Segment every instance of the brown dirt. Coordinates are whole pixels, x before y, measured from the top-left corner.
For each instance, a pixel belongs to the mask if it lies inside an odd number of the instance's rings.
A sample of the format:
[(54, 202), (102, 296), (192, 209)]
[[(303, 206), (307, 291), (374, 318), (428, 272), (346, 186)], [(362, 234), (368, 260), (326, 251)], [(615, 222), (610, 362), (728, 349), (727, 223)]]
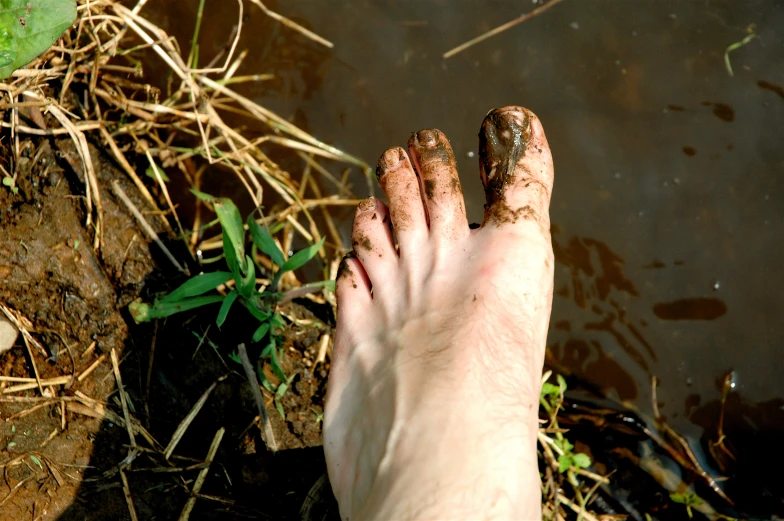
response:
[[(250, 390), (239, 366), (228, 358), (235, 345), (250, 338), (254, 321), (237, 305), (220, 331), (214, 324), (216, 308), (177, 315), (156, 325), (133, 325), (124, 307), (139, 295), (149, 300), (153, 292), (165, 291), (184, 281), (153, 260), (158, 254), (108, 188), (115, 178), (138, 207), (145, 207), (136, 189), (102, 152), (92, 149), (103, 200), (105, 224), (99, 254), (93, 251), (94, 228), (85, 226), (82, 167), (69, 139), (23, 141), (16, 195), (0, 187), (0, 301), (33, 323), (33, 336), (41, 342), (47, 353), (31, 351), (41, 379), (80, 374), (97, 359), (115, 349), (121, 360), (120, 368), (133, 414), (159, 444), (166, 446), (180, 421), (214, 380), (229, 374), (216, 388), (167, 463), (142, 436), (135, 437), (143, 451), (124, 468), (139, 519), (175, 519), (180, 513), (199, 470), (158, 473), (148, 469), (191, 466), (203, 461), (215, 431), (225, 426), (226, 434), (201, 492), (214, 498), (199, 499), (190, 519), (296, 519), (311, 487), (324, 473), (320, 420), (327, 366), (314, 364), (320, 338), (333, 324), (330, 308), (304, 300), (281, 308), (289, 326), (285, 334), (283, 368), (287, 375), (295, 374), (291, 389), (280, 399), (286, 418), (279, 416), (269, 392), (264, 394), (279, 444), (288, 449), (273, 455), (266, 451), (253, 419), (256, 414)], [(110, 361), (106, 357), (86, 379), (46, 389), (44, 399), (38, 389), (8, 393), (11, 382), (0, 382), (0, 387), (0, 510), (0, 520), (35, 519), (130, 519), (117, 465), (127, 456), (129, 439), (125, 427), (84, 414), (86, 408), (75, 401), (80, 392), (122, 416)], [(0, 376), (33, 377), (33, 363), (20, 339), (15, 348), (0, 357)], [(251, 358), (257, 357), (261, 346), (249, 346)], [(273, 384), (278, 383), (268, 367), (263, 370)], [(331, 512), (328, 501), (315, 510)], [(202, 343), (194, 333), (211, 341)], [(0, 156), (10, 152), (0, 147)]]

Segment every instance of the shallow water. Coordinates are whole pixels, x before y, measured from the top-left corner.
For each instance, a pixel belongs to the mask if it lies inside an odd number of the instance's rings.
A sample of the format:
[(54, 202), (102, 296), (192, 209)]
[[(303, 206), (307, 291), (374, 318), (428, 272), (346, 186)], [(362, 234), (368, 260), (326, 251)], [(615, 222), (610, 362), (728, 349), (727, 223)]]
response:
[[(730, 369), (736, 371), (735, 397), (765, 406), (755, 410), (739, 408), (727, 420), (752, 429), (781, 428), (784, 379), (779, 378), (780, 340), (784, 335), (784, 302), (777, 291), (784, 281), (784, 182), (784, 53), (784, 4), (775, 1), (635, 2), (633, 10), (625, 0), (567, 0), (543, 14), (445, 61), (441, 53), (534, 7), (531, 1), (293, 1), (268, 5), (336, 43), (334, 50), (326, 50), (266, 18), (250, 5), (240, 47), (251, 51), (238, 74), (273, 73), (276, 79), (249, 87), (248, 93), (284, 117), (289, 117), (318, 137), (374, 164), (383, 149), (405, 143), (412, 130), (436, 126), (449, 135), (459, 163), (470, 220), (481, 221), (483, 199), (476, 158), (478, 127), (485, 113), (493, 107), (516, 103), (534, 110), (543, 122), (554, 156), (557, 177), (551, 211), (557, 260), (555, 296), (549, 341), (557, 362), (650, 414), (650, 376), (659, 377), (659, 409), (686, 435), (698, 435), (714, 416), (719, 383)], [(236, 3), (209, 0), (201, 40), (203, 63), (223, 45), (236, 18)], [(149, 9), (163, 9), (164, 24), (187, 46), (198, 2), (167, 1)], [(724, 63), (724, 48), (746, 36), (749, 29), (759, 36), (730, 55), (735, 76), (730, 77)], [(355, 175), (355, 186), (361, 194), (362, 181)]]

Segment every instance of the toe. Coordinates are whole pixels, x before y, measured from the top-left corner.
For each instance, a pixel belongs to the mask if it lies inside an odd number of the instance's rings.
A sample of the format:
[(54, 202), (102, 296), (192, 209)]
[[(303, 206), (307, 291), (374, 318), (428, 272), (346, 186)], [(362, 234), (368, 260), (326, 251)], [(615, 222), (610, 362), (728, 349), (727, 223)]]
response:
[(380, 183), (389, 201), (389, 213), (400, 247), (401, 257), (405, 257), (406, 252), (412, 253), (418, 251), (428, 235), (427, 219), (420, 192), (420, 185), (411, 163), (405, 151), (399, 146), (386, 151), (378, 161), (377, 174)]
[(484, 224), (498, 226), (522, 222), (536, 222), (544, 231), (549, 231), (549, 205), (553, 184), (553, 167), (551, 154), (539, 119), (526, 108), (512, 106), (493, 110), (484, 119), (480, 133), (480, 171), (486, 195)]
[(451, 146), (445, 135), (436, 129), (427, 129), (418, 132), (411, 136), (408, 144), (415, 166), (421, 177), (425, 203), (429, 219), (431, 235), (435, 238), (457, 239), (467, 236), (469, 232), (462, 190), (457, 171), (455, 159)]
[(388, 286), (389, 281), (393, 278), (398, 258), (395, 248), (389, 221), (389, 212), (386, 206), (379, 200), (370, 196), (359, 204), (355, 215), (352, 236), (352, 243), (355, 254), (361, 263), (376, 294), (381, 289)]
[(372, 302), (370, 281), (360, 261), (350, 251), (342, 260), (339, 266), (336, 278), (337, 316), (337, 325), (339, 329), (350, 330), (357, 327)]

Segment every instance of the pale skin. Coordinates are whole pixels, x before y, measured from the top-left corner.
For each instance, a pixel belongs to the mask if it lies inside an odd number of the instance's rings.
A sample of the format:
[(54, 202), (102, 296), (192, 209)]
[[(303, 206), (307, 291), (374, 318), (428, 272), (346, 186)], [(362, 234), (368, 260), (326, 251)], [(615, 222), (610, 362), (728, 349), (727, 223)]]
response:
[(506, 107), (489, 112), (480, 130), (480, 173), (488, 200), (482, 226), (470, 230), (451, 146), (443, 133), (433, 129), (418, 132), (409, 140), (408, 149), (391, 148), (379, 159), (378, 176), (390, 205), (370, 197), (358, 206), (353, 229), (354, 256), (344, 260), (337, 280), (338, 318), (325, 414), (324, 443), (330, 480), (344, 520), (541, 519), (540, 489), (536, 453), (540, 383), (553, 289), (553, 261), (548, 210), (553, 183), (552, 157), (539, 119), (523, 107)]

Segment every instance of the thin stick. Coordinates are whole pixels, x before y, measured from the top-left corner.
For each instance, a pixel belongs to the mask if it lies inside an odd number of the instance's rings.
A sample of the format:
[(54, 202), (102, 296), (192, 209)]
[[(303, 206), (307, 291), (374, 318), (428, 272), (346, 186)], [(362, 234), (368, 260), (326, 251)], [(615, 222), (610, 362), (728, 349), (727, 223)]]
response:
[(205, 462), (206, 467), (200, 471), (192, 489), (191, 494), (184, 507), (177, 521), (187, 521), (194, 506), (198, 495), (205, 481), (226, 429), (222, 427), (217, 432), (214, 437), (208, 452)]
[(190, 425), (206, 402), (212, 392), (220, 382), (224, 381), (229, 376), (227, 374), (220, 377), (214, 382), (210, 386), (193, 406), (186, 417), (180, 422), (163, 454), (165, 459), (169, 459), (177, 445), (184, 435)]
[(255, 400), (263, 426), (265, 442), (269, 450), (274, 453), (278, 451), (277, 444), (264, 401), (256, 375), (252, 365), (249, 360), (246, 348), (244, 343), (238, 345), (238, 352)]
[(552, 0), (549, 2), (536, 8), (528, 13), (524, 14), (517, 18), (485, 33), (471, 40), (460, 45), (445, 53), (442, 58), (447, 59), (487, 39), (503, 32), (540, 14), (544, 12), (548, 9), (563, 1), (564, 0)]
[(77, 377), (77, 382), (81, 382), (99, 366), (107, 357), (106, 352), (100, 356), (83, 372)]
[(163, 243), (144, 217), (135, 206), (131, 200), (127, 196), (120, 186), (118, 180), (112, 181), (112, 190), (120, 199), (134, 216), (147, 234), (159, 247), (176, 268), (181, 272), (187, 275), (190, 275), (189, 271), (185, 269)]
[(119, 368), (119, 364), (115, 349), (113, 347), (110, 353), (116, 383), (120, 396), (126, 427), (129, 436), (131, 448), (136, 449), (136, 443), (126, 397)]
[(267, 16), (296, 31), (328, 48), (333, 48), (334, 44), (328, 40), (305, 28), (289, 19), (270, 10), (259, 0), (251, 0), (251, 2), (259, 7)]
[(121, 468), (119, 471), (121, 478), (123, 489), (124, 497), (125, 497), (131, 519), (133, 521), (139, 521), (136, 513), (127, 478), (124, 469)]

